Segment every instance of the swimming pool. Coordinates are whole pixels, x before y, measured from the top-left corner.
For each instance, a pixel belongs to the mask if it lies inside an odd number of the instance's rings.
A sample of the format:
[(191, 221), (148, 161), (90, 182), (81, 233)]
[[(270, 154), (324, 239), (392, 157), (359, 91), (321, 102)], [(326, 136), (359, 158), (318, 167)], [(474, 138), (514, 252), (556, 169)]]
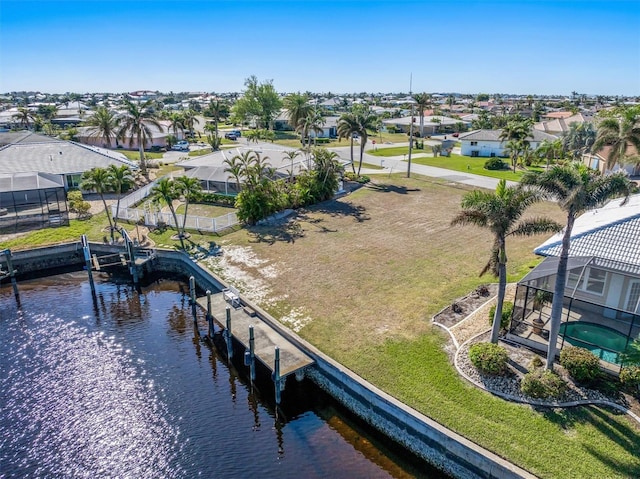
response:
[(627, 336), (614, 329), (595, 323), (580, 321), (574, 321), (561, 324), (560, 335), (563, 336), (565, 341), (572, 345), (588, 349), (601, 359), (609, 363), (620, 364), (620, 354), (627, 348)]

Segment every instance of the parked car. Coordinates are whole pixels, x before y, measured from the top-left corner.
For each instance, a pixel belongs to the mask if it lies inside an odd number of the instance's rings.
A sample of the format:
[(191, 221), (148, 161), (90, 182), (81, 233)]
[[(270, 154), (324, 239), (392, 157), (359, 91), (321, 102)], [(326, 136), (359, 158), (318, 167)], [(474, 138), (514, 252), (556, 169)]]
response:
[(174, 145), (173, 145), (171, 149), (175, 151), (188, 151), (189, 149), (189, 142), (184, 140), (178, 142)]
[(228, 139), (235, 141), (236, 140), (240, 137), (242, 136), (240, 130), (232, 130), (225, 133), (225, 138)]

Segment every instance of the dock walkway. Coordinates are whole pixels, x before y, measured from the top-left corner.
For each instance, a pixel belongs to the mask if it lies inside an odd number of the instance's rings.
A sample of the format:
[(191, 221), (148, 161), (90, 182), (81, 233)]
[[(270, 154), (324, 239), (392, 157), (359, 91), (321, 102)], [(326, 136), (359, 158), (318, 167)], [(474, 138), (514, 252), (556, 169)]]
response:
[[(278, 346), (280, 351), (280, 377), (285, 377), (314, 363), (314, 360), (257, 316), (251, 316), (242, 306), (232, 307), (223, 297), (223, 292), (211, 294), (211, 312), (215, 321), (224, 328), (226, 328), (226, 308), (230, 307), (231, 319), (231, 333), (245, 348), (249, 349), (249, 325), (254, 327), (254, 339), (255, 355), (269, 370), (274, 371), (275, 353), (275, 347)], [(197, 298), (197, 304), (207, 312), (207, 296)]]

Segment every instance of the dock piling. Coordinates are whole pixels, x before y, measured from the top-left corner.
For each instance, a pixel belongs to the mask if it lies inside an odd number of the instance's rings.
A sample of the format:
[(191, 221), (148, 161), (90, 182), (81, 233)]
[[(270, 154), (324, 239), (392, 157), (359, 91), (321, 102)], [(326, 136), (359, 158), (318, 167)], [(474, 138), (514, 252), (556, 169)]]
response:
[(18, 304), (20, 303), (19, 292), (15, 275), (16, 271), (13, 267), (10, 249), (5, 249), (3, 252), (6, 258), (7, 266), (7, 275), (10, 277), (15, 297)]
[(81, 242), (85, 261), (86, 267), (88, 274), (89, 282), (92, 295), (95, 299), (96, 294), (95, 289), (92, 273), (93, 267), (92, 260), (92, 256), (90, 250), (89, 244), (86, 235), (81, 235)]
[(189, 278), (189, 282), (190, 300), (194, 322), (197, 320), (197, 314), (196, 316), (197, 311), (196, 306), (197, 308), (196, 297), (196, 291), (195, 280), (194, 276), (190, 276)]
[(213, 338), (214, 332), (214, 327), (212, 311), (211, 296), (211, 291), (207, 289), (206, 293), (207, 299), (207, 312), (208, 330), (208, 334), (209, 338)]
[(252, 382), (255, 381), (256, 374), (255, 367), (255, 347), (254, 326), (250, 324), (249, 329), (249, 359), (250, 375), (250, 379)]
[(281, 392), (283, 388), (281, 388), (280, 365), (280, 349), (277, 345), (275, 348), (275, 353), (274, 368), (273, 377), (275, 389), (275, 400), (276, 404), (280, 404), (281, 400)]
[(229, 306), (226, 306), (226, 328), (224, 332), (224, 336), (227, 347), (227, 355), (229, 360), (231, 360), (233, 356), (232, 333), (231, 314), (231, 310)]

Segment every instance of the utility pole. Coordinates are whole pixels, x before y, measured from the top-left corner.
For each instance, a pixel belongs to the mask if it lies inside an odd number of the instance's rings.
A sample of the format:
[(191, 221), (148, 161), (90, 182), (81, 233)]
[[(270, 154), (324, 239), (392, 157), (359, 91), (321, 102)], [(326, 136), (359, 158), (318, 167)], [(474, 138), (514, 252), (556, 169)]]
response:
[(412, 147), (413, 145), (413, 134), (414, 112), (414, 102), (412, 96), (412, 72), (410, 75), (410, 85), (409, 94), (411, 105), (411, 117), (409, 133), (409, 142), (408, 161), (407, 174), (407, 178), (410, 178), (411, 172)]

